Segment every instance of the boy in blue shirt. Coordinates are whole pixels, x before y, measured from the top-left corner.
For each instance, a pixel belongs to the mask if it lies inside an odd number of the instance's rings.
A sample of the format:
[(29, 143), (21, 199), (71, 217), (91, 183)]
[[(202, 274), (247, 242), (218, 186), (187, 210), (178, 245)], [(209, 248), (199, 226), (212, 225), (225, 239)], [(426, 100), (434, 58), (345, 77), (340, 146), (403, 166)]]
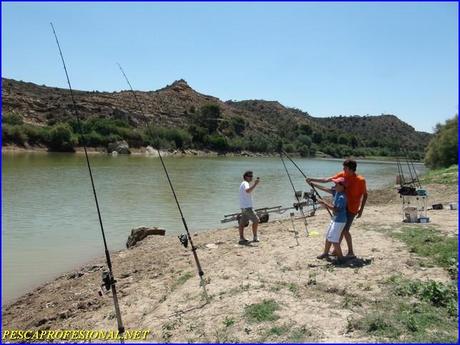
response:
[(328, 258), (331, 245), (334, 245), (334, 250), (337, 255), (337, 261), (339, 262), (343, 261), (343, 256), (340, 245), (340, 237), (347, 221), (347, 199), (345, 193), (345, 180), (343, 177), (339, 177), (331, 181), (335, 183), (335, 189), (329, 189), (315, 184), (316, 187), (333, 195), (333, 199), (332, 204), (322, 200), (317, 200), (322, 204), (329, 209), (333, 211), (333, 216), (327, 231), (324, 252), (316, 258), (321, 259)]

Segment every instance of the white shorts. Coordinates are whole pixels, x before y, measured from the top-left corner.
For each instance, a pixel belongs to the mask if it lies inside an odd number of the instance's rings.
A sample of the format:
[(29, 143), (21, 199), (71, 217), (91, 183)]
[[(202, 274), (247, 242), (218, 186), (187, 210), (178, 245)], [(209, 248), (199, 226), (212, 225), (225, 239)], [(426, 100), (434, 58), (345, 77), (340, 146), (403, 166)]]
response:
[(327, 231), (326, 238), (329, 242), (334, 243), (339, 243), (341, 234), (346, 224), (347, 223), (340, 223), (332, 221), (331, 222)]

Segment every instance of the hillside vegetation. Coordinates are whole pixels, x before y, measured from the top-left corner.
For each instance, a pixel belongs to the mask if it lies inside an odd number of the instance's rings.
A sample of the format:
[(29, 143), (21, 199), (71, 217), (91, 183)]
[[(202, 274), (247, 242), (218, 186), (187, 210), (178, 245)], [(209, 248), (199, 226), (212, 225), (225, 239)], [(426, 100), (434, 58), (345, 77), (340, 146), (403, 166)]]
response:
[(444, 125), (438, 124), (436, 127), (435, 134), (428, 146), (425, 161), (426, 165), (433, 168), (444, 168), (458, 163), (458, 113), (454, 118), (447, 120)]
[(286, 151), (304, 156), (312, 156), (322, 152), (334, 157), (355, 156), (387, 156), (396, 155), (401, 147), (407, 147), (413, 159), (421, 159), (432, 135), (418, 131), (393, 115), (316, 118), (300, 110), (286, 107), (275, 101), (253, 100), (223, 102), (217, 98), (196, 92), (182, 79), (159, 90), (146, 92), (135, 92), (144, 109), (140, 110), (132, 94), (127, 91), (116, 92), (76, 91), (75, 95), (78, 111), (82, 119), (81, 131), (73, 113), (72, 104), (68, 90), (44, 86), (2, 78), (2, 123), (3, 145), (15, 144), (27, 147), (44, 146), (53, 151), (73, 151), (75, 147), (84, 144), (94, 147), (106, 146), (113, 141), (126, 140), (131, 147), (153, 146), (165, 149), (207, 149), (223, 152), (236, 152), (247, 151), (267, 153), (275, 152), (281, 142)]

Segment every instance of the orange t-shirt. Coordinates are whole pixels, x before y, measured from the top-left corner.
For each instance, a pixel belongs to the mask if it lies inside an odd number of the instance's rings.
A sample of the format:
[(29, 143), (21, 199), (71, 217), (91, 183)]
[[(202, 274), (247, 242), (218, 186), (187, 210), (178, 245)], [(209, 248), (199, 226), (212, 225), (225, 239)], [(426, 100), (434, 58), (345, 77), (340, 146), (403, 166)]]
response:
[(341, 177), (345, 178), (346, 186), (345, 192), (347, 199), (347, 208), (349, 212), (354, 214), (358, 213), (361, 204), (361, 200), (363, 196), (367, 191), (365, 178), (361, 176), (356, 174), (351, 176), (347, 176), (344, 172), (341, 172), (332, 177), (335, 179)]

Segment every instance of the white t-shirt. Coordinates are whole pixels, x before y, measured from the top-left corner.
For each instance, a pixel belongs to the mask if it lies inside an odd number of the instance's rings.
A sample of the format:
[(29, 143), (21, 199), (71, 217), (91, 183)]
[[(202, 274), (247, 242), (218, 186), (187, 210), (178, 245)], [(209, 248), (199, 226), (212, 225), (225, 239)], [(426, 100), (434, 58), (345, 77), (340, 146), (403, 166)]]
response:
[(239, 192), (240, 208), (252, 208), (253, 206), (253, 202), (252, 193), (247, 193), (246, 190), (247, 189), (251, 187), (247, 181), (243, 181), (240, 185)]

